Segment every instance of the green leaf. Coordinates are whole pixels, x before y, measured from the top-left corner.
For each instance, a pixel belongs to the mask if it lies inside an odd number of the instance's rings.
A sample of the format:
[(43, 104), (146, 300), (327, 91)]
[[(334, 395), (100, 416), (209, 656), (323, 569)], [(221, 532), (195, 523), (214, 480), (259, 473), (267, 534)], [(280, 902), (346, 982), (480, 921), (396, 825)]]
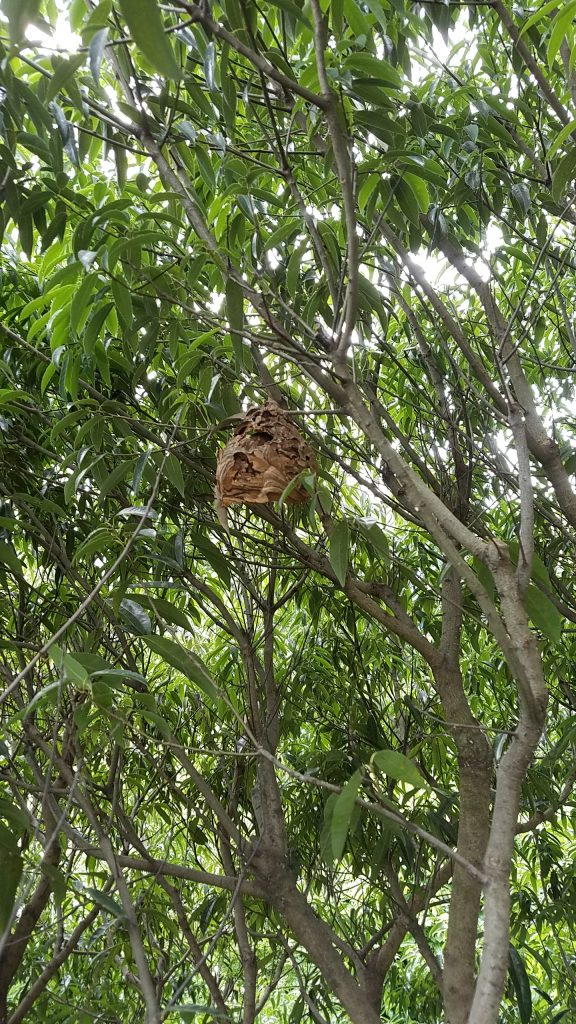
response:
[(552, 643), (557, 643), (561, 640), (563, 619), (560, 613), (557, 609), (541, 590), (534, 585), (530, 585), (525, 596), (525, 607), (531, 621)]
[(420, 209), (423, 213), (427, 213), (430, 205), (430, 195), (425, 181), (415, 174), (405, 171), (403, 174), (403, 180), (407, 182), (416, 197)]
[(358, 769), (347, 782), (333, 804), (331, 824), (331, 838), (333, 855), (337, 861), (341, 859), (348, 834), (353, 810), (362, 779), (362, 772)]
[(301, 224), (296, 218), (289, 218), (270, 234), (265, 241), (265, 250), (277, 247), (283, 241), (291, 237), (301, 229)]
[(171, 741), (173, 737), (173, 733), (171, 728), (167, 721), (160, 715), (156, 712), (147, 709), (142, 712), (143, 718), (155, 727), (166, 740)]
[(122, 905), (107, 894), (96, 888), (92, 887), (86, 887), (83, 891), (96, 903), (118, 920), (126, 920), (126, 915)]
[(348, 70), (374, 80), (380, 85), (397, 89), (402, 88), (402, 78), (393, 66), (386, 61), (377, 58), (365, 53), (355, 53), (344, 60), (344, 67)]
[(509, 950), (509, 973), (515, 990), (521, 1024), (530, 1024), (532, 1016), (532, 999), (530, 983), (523, 960), (514, 946), (510, 943)]
[(214, 702), (218, 699), (217, 686), (207, 667), (195, 654), (174, 641), (164, 637), (154, 635), (143, 638), (146, 645), (195, 684)]
[(176, 62), (173, 50), (165, 31), (165, 27), (161, 16), (160, 9), (156, 0), (118, 0), (119, 6), (128, 26), (131, 36), (136, 44), (155, 69), (169, 79), (181, 79), (181, 72)]
[(85, 63), (85, 55), (80, 53), (67, 60), (60, 60), (57, 65), (51, 80), (48, 85), (46, 96), (46, 102), (53, 100), (69, 81), (73, 79), (78, 70)]
[(362, 533), (373, 548), (376, 554), (385, 561), (390, 560), (390, 547), (387, 536), (380, 526), (376, 523), (365, 522), (359, 521), (358, 525)]
[(122, 146), (115, 145), (113, 148), (116, 167), (116, 172), (119, 189), (123, 190), (126, 183), (127, 177), (128, 161), (126, 149)]
[(169, 453), (165, 461), (164, 466), (165, 475), (184, 499), (185, 496), (185, 483), (181, 463), (177, 456), (173, 453)]
[(116, 308), (122, 322), (128, 331), (132, 328), (133, 317), (132, 300), (130, 290), (121, 282), (117, 280), (113, 280), (111, 286), (112, 293), (115, 301)]
[(293, 2), (293, 0), (271, 0), (272, 5), (281, 9), (290, 14), (297, 20), (301, 22), (309, 28), (312, 28), (311, 23), (297, 3)]
[(187, 616), (182, 610), (166, 600), (157, 596), (145, 595), (138, 593), (133, 596), (137, 599), (139, 603), (167, 622), (178, 626), (182, 629), (188, 632), (192, 632), (193, 628)]
[(206, 47), (204, 58), (204, 73), (208, 89), (211, 93), (216, 91), (215, 74), (215, 57), (216, 53), (215, 44), (212, 40)]
[(547, 153), (548, 158), (550, 159), (555, 155), (558, 150), (569, 137), (572, 133), (576, 133), (576, 119), (574, 119), (562, 127), (562, 128), (554, 138)]
[(151, 633), (152, 627), (150, 618), (138, 602), (125, 598), (124, 597), (120, 603), (119, 609), (123, 619), (133, 632), (141, 636)]
[(4, 818), (16, 831), (19, 835), (28, 831), (30, 827), (30, 820), (24, 811), (11, 801), (0, 797), (0, 817)]
[(95, 704), (102, 709), (106, 710), (111, 708), (114, 703), (114, 695), (112, 687), (102, 679), (96, 678), (91, 681), (92, 698)]
[(134, 465), (134, 460), (130, 460), (122, 462), (115, 466), (114, 470), (109, 474), (101, 485), (99, 500), (103, 500), (128, 474), (132, 469)]
[[(551, 579), (545, 564), (538, 552), (534, 552), (532, 562), (532, 578), (535, 583), (539, 583), (549, 590), (553, 590)], [(515, 567), (518, 563), (520, 545), (517, 539), (509, 542), (509, 550), (511, 559)]]
[(561, 158), (553, 174), (551, 191), (554, 201), (559, 202), (565, 194), (568, 184), (573, 181), (576, 171), (576, 146)]
[(521, 38), (529, 29), (549, 13), (558, 8), (558, 0), (550, 0), (539, 7), (536, 12), (529, 17), (524, 23), (519, 34)]
[(15, 403), (25, 401), (31, 397), (26, 392), (9, 388), (0, 388), (0, 408), (4, 406), (8, 406)]
[(79, 546), (74, 553), (72, 559), (74, 563), (89, 558), (97, 552), (102, 553), (112, 547), (118, 546), (120, 542), (117, 535), (107, 528), (103, 527), (99, 527), (90, 534)]
[(287, 499), (296, 487), (301, 484), (313, 495), (315, 478), (313, 473), (308, 469), (304, 469), (290, 480), (284, 489), (278, 500), (278, 508), (281, 509)]
[(0, 850), (3, 850), (14, 853), (18, 853), (18, 837), (2, 822), (0, 822)]
[(347, 524), (343, 521), (339, 521), (335, 525), (331, 534), (329, 544), (329, 560), (337, 579), (342, 586), (345, 585), (348, 568), (349, 556), (349, 529)]
[(5, 541), (0, 540), (0, 562), (7, 566), (13, 574), (23, 579), (23, 571), (18, 557), (12, 546)]
[(331, 865), (335, 859), (332, 844), (332, 819), (334, 806), (339, 794), (331, 793), (327, 800), (324, 809), (324, 818), (319, 840), (320, 844), (320, 850), (322, 858), (326, 864)]
[(229, 1017), (215, 1007), (211, 1006), (196, 1004), (179, 1004), (172, 1008), (171, 1013), (179, 1012), (182, 1021), (190, 1021), (201, 1015), (208, 1016), (212, 1018), (228, 1021)]
[(75, 686), (82, 690), (86, 690), (88, 686), (88, 673), (84, 666), (79, 663), (73, 656), (66, 652), (57, 644), (52, 644), (48, 652), (49, 657), (64, 682), (70, 682)]
[(22, 720), (30, 714), (32, 710), (40, 704), (44, 703), (45, 699), (49, 696), (52, 701), (52, 695), (56, 696), (55, 691), (59, 691), (61, 687), (61, 682), (57, 681), (46, 685), (34, 695), (34, 697), (26, 705), (13, 715), (13, 721)]
[(531, 204), (531, 198), (529, 190), (526, 184), (522, 182), (516, 182), (511, 186), (510, 193), (513, 200), (515, 201), (525, 215), (529, 211)]
[(91, 272), (85, 275), (75, 293), (70, 306), (70, 330), (72, 335), (76, 335), (78, 327), (82, 319), (86, 319), (90, 311), (90, 307), (88, 301), (96, 287), (99, 277), (98, 272)]
[(574, 19), (574, 15), (576, 11), (576, 0), (572, 0), (572, 2), (562, 7), (558, 12), (553, 20), (551, 33), (547, 48), (547, 60), (548, 66), (551, 70), (557, 54), (566, 36), (567, 31)]
[(10, 41), (14, 44), (17, 44), (23, 39), (27, 25), (36, 18), (40, 7), (40, 0), (3, 0), (2, 8), (4, 14), (8, 17)]
[(493, 578), (488, 568), (478, 559), (472, 557), (472, 561), (474, 572), (489, 598), (493, 601), (495, 594), (495, 587)]
[(408, 181), (404, 177), (396, 182), (395, 189), (395, 197), (401, 210), (412, 223), (416, 226), (420, 226), (420, 203), (413, 189)]
[(61, 904), (67, 891), (67, 877), (65, 873), (61, 871), (55, 866), (48, 862), (44, 862), (41, 869), (43, 874), (47, 877), (50, 883), (50, 887), (55, 897), (57, 903)]
[(386, 32), (388, 25), (388, 17), (382, 6), (378, 0), (366, 0), (366, 6), (371, 13), (376, 17), (382, 29)]
[(90, 68), (94, 79), (97, 85), (99, 85), (101, 68), (109, 33), (107, 26), (96, 32), (90, 41), (89, 48), (89, 58)]
[(380, 750), (372, 755), (371, 762), (379, 770), (390, 777), (398, 781), (404, 782), (415, 788), (428, 788), (428, 784), (414, 763), (402, 753), (392, 750)]

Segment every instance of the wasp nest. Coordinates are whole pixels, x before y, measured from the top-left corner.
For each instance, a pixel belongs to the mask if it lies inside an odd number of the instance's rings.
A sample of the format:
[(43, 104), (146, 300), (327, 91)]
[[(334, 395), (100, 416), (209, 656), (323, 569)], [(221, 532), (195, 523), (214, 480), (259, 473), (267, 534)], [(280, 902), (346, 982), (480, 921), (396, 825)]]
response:
[[(313, 452), (298, 432), (287, 413), (274, 401), (270, 400), (264, 405), (253, 409), (246, 413), (229, 442), (219, 453), (216, 472), (216, 507), (220, 519), (226, 525), (225, 507), (236, 504), (262, 504), (278, 500), (290, 482), (306, 468), (315, 473), (317, 466)], [(306, 501), (309, 496), (303, 485), (298, 484), (292, 490), (285, 501), (295, 503)]]

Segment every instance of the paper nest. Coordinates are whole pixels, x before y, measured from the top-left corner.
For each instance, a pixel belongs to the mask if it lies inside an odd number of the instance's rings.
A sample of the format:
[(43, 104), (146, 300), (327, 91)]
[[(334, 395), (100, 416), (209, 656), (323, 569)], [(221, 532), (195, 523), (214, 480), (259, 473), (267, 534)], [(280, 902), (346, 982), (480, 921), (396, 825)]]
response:
[[(237, 504), (262, 504), (278, 501), (292, 480), (306, 468), (315, 473), (317, 465), (313, 452), (301, 436), (288, 415), (276, 402), (269, 400), (262, 406), (254, 408), (246, 413), (229, 442), (219, 453), (216, 472), (216, 507), (220, 520), (226, 525), (226, 507)], [(308, 500), (309, 494), (299, 482), (284, 499), (290, 503), (300, 503)]]

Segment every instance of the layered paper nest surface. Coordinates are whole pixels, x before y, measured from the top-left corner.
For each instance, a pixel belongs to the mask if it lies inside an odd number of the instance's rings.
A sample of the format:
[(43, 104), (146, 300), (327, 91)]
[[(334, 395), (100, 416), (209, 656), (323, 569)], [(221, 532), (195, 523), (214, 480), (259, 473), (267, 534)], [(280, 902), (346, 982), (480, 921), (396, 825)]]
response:
[[(249, 410), (238, 426), (233, 436), (219, 454), (217, 462), (215, 495), (217, 506), (226, 507), (237, 504), (260, 504), (273, 502), (279, 499), (290, 482), (306, 468), (315, 473), (317, 466), (313, 452), (299, 433), (288, 415), (276, 402), (269, 400), (262, 406)], [(308, 491), (300, 484), (293, 488), (286, 500), (291, 503), (305, 502), (309, 497)]]

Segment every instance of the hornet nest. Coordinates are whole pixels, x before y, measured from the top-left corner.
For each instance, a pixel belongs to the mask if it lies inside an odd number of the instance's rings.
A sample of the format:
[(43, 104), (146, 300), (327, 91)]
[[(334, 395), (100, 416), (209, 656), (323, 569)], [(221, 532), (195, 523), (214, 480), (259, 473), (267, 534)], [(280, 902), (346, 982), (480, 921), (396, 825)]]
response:
[[(249, 410), (242, 419), (233, 436), (218, 455), (216, 474), (216, 511), (221, 522), (227, 529), (226, 507), (236, 504), (260, 504), (273, 502), (279, 499), (291, 481), (306, 468), (315, 473), (317, 466), (315, 456), (290, 419), (289, 415), (274, 400), (268, 400), (264, 405)], [(288, 503), (300, 503), (306, 501), (309, 496), (303, 485), (297, 484), (286, 498)]]

